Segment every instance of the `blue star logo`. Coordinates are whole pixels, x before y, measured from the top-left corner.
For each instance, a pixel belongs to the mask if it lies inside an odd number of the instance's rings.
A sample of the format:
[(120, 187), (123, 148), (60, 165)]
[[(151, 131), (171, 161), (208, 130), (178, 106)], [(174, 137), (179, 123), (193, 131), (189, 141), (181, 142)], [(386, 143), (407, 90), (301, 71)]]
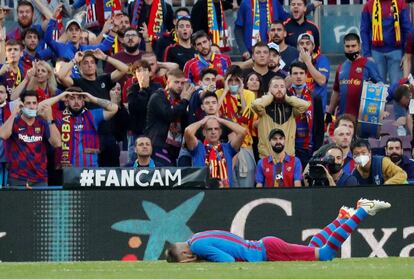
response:
[(187, 200), (174, 209), (168, 212), (152, 202), (144, 201), (142, 203), (143, 208), (149, 219), (150, 220), (131, 219), (118, 222), (112, 225), (111, 228), (118, 231), (138, 235), (149, 235), (149, 239), (147, 245), (144, 255), (144, 260), (157, 260), (161, 255), (165, 242), (173, 243), (187, 240), (193, 233), (189, 227), (186, 224), (196, 210), (203, 199), (205, 194), (202, 192)]

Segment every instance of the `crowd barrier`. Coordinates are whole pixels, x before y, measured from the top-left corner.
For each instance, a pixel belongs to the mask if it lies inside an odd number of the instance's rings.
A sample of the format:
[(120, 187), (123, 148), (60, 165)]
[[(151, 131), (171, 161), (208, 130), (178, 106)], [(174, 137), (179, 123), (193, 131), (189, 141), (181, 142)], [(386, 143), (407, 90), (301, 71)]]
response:
[(392, 204), (392, 208), (373, 217), (368, 217), (346, 242), (343, 246), (341, 256), (345, 258), (352, 257), (368, 257), (407, 256), (414, 255), (414, 189), (410, 186), (396, 186), (299, 189), (239, 189), (217, 190), (208, 189), (152, 190), (138, 190), (124, 191), (120, 188), (113, 190), (81, 191), (0, 191), (0, 261), (79, 261), (102, 260), (150, 260), (163, 259), (163, 252), (167, 243), (186, 240), (192, 233), (204, 230), (218, 229), (231, 231), (248, 239), (257, 239), (269, 235), (275, 235), (293, 243), (308, 243), (311, 235), (317, 232), (336, 217), (339, 207), (343, 205), (353, 206), (360, 197), (373, 198), (387, 200)]

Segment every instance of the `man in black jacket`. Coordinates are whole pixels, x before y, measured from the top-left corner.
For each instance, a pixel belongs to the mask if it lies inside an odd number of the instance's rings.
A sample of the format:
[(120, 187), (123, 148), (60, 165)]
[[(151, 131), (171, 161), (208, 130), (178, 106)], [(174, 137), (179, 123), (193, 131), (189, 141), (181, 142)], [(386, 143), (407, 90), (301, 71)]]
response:
[(150, 138), (153, 145), (153, 158), (157, 166), (175, 166), (183, 138), (183, 133), (187, 120), (187, 107), (192, 94), (195, 90), (194, 86), (187, 84), (184, 74), (181, 70), (173, 70), (168, 73), (168, 82), (166, 91), (159, 89), (150, 96), (147, 109), (146, 125), (144, 133)]
[(163, 88), (160, 84), (152, 82), (150, 73), (151, 67), (147, 61), (143, 60), (140, 60), (133, 64), (133, 69), (137, 82), (128, 88), (127, 94), (129, 114), (130, 114), (130, 121), (128, 139), (128, 161), (133, 163), (136, 159), (135, 146), (135, 142), (138, 136), (143, 134), (145, 127), (145, 121), (147, 113), (147, 106), (150, 96), (157, 90)]

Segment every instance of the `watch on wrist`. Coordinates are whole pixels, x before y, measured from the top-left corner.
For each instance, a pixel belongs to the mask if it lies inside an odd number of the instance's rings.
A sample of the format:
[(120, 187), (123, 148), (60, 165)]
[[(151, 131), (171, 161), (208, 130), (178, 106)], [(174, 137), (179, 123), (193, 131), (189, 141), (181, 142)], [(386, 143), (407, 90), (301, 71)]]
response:
[(55, 120), (47, 120), (48, 125), (55, 124), (56, 123)]

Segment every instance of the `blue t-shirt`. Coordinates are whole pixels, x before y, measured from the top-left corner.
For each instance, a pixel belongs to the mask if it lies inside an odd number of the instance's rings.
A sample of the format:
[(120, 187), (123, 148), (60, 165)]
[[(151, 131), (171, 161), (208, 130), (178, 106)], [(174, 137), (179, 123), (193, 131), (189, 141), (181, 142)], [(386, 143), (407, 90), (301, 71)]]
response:
[[(265, 186), (265, 180), (263, 163), (263, 159), (260, 159), (257, 165), (256, 172), (256, 183), (260, 183)], [(294, 167), (293, 183), (295, 182), (294, 181), (301, 181), (302, 179), (302, 166), (300, 161), (298, 158), (294, 157), (295, 162), (294, 163)], [(273, 167), (273, 181), (275, 180), (276, 172), (276, 164), (274, 164)], [(286, 154), (284, 159), (284, 163), (292, 158), (287, 154)], [(284, 178), (285, 176), (285, 168), (283, 165), (282, 170), (282, 174)], [(293, 185), (287, 185), (291, 183), (286, 181), (284, 186), (295, 186), (292, 184)], [(272, 157), (269, 157), (269, 162), (272, 162)]]
[[(230, 143), (225, 143), (221, 144), (223, 150), (224, 156), (226, 160), (226, 164), (228, 176), (230, 186), (231, 188), (233, 184), (232, 181), (232, 159), (237, 153), (237, 151), (232, 147)], [(204, 144), (200, 141), (198, 141), (198, 145), (197, 146), (194, 150), (190, 151), (191, 154), (193, 159), (193, 166), (196, 167), (206, 167), (205, 162), (206, 152)]]
[(314, 65), (317, 70), (326, 77), (326, 83), (322, 85), (320, 85), (313, 80), (314, 86), (312, 93), (312, 97), (319, 96), (322, 100), (322, 102), (324, 113), (326, 109), (328, 95), (327, 88), (328, 83), (329, 79), (330, 67), (329, 61), (327, 57), (323, 55), (319, 55), (314, 62)]

